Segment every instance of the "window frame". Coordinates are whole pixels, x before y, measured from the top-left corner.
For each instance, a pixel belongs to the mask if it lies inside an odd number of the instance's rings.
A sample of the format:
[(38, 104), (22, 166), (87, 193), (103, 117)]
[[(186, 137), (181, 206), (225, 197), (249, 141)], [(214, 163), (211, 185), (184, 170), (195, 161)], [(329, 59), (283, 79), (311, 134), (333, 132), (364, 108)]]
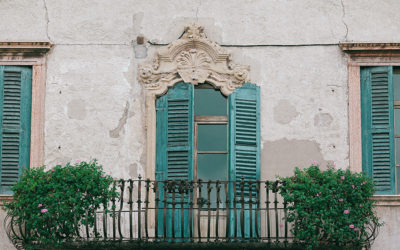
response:
[[(42, 166), (44, 162), (44, 140), (45, 102), (46, 68), (46, 54), (49, 52), (53, 45), (48, 42), (0, 42), (0, 65), (11, 66), (32, 66), (32, 91), (31, 114), (31, 125), (30, 148), (30, 168)], [(13, 197), (10, 195), (0, 194), (0, 199), (7, 200)]]
[[(400, 43), (342, 43), (339, 45), (343, 52), (347, 54), (348, 64), (348, 122), (349, 127), (348, 131), (349, 145), (349, 158), (350, 170), (354, 172), (362, 172), (362, 152), (361, 119), (361, 67), (366, 66), (400, 66)], [(400, 195), (375, 195), (374, 198), (378, 201), (377, 205), (400, 205)]]

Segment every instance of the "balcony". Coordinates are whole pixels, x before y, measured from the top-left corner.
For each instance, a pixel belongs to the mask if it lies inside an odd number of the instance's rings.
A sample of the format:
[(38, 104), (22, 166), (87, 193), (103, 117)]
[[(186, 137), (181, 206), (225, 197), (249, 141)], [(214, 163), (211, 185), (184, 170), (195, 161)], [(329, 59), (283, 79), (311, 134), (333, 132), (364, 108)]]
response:
[[(114, 185), (119, 193), (119, 197), (93, 214), (96, 222), (92, 228), (87, 225), (76, 225), (76, 232), (78, 236), (71, 241), (78, 242), (131, 242), (208, 243), (212, 242), (229, 243), (235, 242), (244, 243), (276, 244), (285, 246), (295, 241), (291, 231), (292, 224), (286, 221), (288, 204), (283, 200), (279, 193), (280, 181), (250, 181), (243, 179), (239, 181), (205, 181), (201, 180), (191, 181), (172, 180), (160, 181), (138, 178), (138, 179), (120, 180), (114, 181)], [(9, 237), (17, 246), (21, 244), (31, 232), (25, 232), (23, 224), (17, 224), (13, 218), (7, 217), (5, 223), (6, 229)], [(371, 241), (376, 234), (374, 225), (371, 229)]]
[[(140, 179), (118, 180), (113, 183), (120, 194), (119, 198), (111, 201), (107, 208), (95, 212), (96, 222), (94, 226), (77, 225), (76, 229), (79, 236), (76, 240), (95, 240), (130, 241), (136, 240), (147, 241), (188, 242), (232, 241), (281, 242), (290, 242), (293, 238), (290, 232), (290, 225), (285, 219), (287, 212), (287, 205), (278, 194), (279, 181), (247, 181), (243, 179), (239, 182), (221, 181), (185, 181), (175, 180), (157, 181)], [(13, 224), (13, 218), (8, 218), (7, 223), (9, 237), (22, 241), (29, 232), (25, 232), (22, 225)]]

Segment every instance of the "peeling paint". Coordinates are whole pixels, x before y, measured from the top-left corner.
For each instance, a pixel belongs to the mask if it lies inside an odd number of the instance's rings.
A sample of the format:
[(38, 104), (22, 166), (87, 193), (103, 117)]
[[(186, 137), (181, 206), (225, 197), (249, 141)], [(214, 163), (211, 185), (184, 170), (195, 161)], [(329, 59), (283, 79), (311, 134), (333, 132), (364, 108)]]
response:
[(129, 106), (129, 102), (127, 101), (121, 118), (120, 119), (118, 124), (117, 127), (109, 132), (110, 137), (114, 138), (118, 138), (126, 123), (128, 118)]
[(314, 116), (314, 126), (317, 127), (326, 127), (330, 126), (333, 120), (333, 117), (328, 113), (319, 113)]
[(86, 104), (84, 100), (78, 99), (74, 99), (68, 103), (67, 110), (68, 108), (68, 117), (72, 119), (83, 120), (85, 119), (87, 111), (86, 110)]
[(299, 115), (299, 114), (296, 109), (296, 107), (291, 104), (288, 100), (280, 100), (274, 108), (274, 120), (279, 123), (282, 124), (287, 124), (289, 123)]
[(261, 179), (272, 180), (276, 179), (276, 175), (283, 176), (288, 176), (293, 174), (295, 167), (299, 167), (302, 168), (310, 166), (311, 161), (316, 161), (320, 164), (321, 168), (326, 168), (327, 162), (322, 155), (320, 146), (317, 142), (310, 140), (292, 140), (282, 139), (275, 141), (264, 141), (261, 156)]

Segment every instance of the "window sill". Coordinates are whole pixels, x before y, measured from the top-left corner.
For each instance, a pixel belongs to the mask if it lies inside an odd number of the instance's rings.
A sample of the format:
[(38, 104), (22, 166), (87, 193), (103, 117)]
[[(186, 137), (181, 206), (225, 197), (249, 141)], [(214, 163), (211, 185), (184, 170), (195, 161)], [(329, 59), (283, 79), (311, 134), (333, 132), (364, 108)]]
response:
[(4, 202), (8, 203), (9, 202), (13, 200), (13, 196), (11, 195), (0, 194), (0, 207), (3, 207)]
[(375, 204), (378, 206), (400, 206), (400, 195), (375, 195), (371, 198), (377, 202)]

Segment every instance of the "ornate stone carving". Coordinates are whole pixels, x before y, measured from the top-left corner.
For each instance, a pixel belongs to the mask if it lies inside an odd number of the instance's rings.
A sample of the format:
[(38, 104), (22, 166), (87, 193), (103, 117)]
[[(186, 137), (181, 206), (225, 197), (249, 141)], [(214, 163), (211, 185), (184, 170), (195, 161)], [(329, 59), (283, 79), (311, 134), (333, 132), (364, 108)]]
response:
[(220, 89), (223, 94), (228, 95), (247, 81), (249, 76), (249, 67), (232, 63), (231, 54), (214, 42), (208, 39), (204, 33), (204, 27), (193, 24), (184, 28), (185, 32), (182, 37), (156, 52), (152, 64), (139, 65), (138, 72), (138, 81), (143, 84), (147, 90), (151, 91), (158, 96), (166, 93), (169, 87), (173, 86), (177, 82), (182, 81), (196, 85), (200, 83), (209, 82), (215, 87)]

